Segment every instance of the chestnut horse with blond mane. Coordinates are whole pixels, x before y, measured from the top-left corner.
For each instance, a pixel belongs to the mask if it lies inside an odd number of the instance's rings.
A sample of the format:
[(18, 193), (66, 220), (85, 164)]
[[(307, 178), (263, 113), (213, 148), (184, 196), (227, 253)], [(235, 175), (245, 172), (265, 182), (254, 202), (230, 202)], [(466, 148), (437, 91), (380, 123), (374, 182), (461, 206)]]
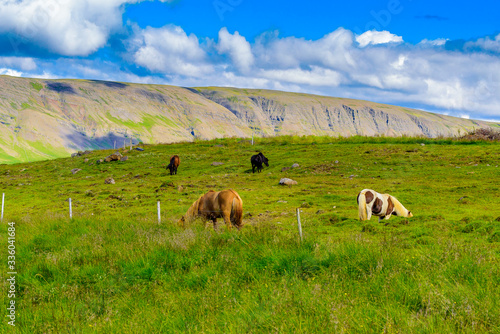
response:
[(217, 218), (223, 218), (229, 230), (234, 225), (239, 230), (242, 226), (242, 219), (243, 211), (242, 207), (243, 203), (241, 198), (236, 191), (229, 189), (217, 192), (211, 190), (203, 195), (191, 205), (186, 214), (179, 220), (179, 224), (183, 226), (199, 217), (206, 221), (211, 220), (214, 225), (214, 229), (216, 229)]
[(359, 219), (362, 221), (371, 219), (372, 214), (379, 217), (379, 223), (381, 219), (389, 219), (393, 215), (405, 217), (411, 217), (414, 215), (402, 205), (395, 197), (388, 194), (382, 194), (370, 189), (363, 189), (358, 195), (357, 199), (359, 211)]

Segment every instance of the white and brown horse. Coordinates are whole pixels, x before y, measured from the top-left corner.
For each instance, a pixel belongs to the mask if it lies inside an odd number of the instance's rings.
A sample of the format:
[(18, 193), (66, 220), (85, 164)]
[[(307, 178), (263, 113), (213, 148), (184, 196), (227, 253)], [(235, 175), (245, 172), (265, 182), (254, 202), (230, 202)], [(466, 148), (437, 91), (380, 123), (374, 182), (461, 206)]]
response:
[(226, 224), (228, 229), (231, 229), (232, 225), (236, 226), (238, 230), (242, 227), (243, 203), (241, 198), (236, 191), (229, 189), (218, 192), (211, 190), (203, 195), (191, 205), (187, 212), (178, 222), (181, 226), (185, 226), (185, 223), (189, 223), (199, 217), (206, 221), (211, 220), (214, 225), (214, 229), (216, 229), (217, 218), (223, 218)]
[(358, 195), (357, 199), (359, 211), (359, 218), (361, 221), (370, 220), (372, 215), (379, 216), (379, 221), (384, 218), (389, 219), (393, 215), (404, 217), (411, 217), (414, 215), (408, 210), (394, 197), (388, 194), (382, 194), (370, 189), (363, 189)]

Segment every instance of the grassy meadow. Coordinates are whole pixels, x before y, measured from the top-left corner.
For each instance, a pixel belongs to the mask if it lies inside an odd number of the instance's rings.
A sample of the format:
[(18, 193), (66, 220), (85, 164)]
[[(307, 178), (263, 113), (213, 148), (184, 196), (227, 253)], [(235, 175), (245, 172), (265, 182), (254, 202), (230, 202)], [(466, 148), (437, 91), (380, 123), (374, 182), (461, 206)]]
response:
[[(500, 333), (500, 143), (414, 138), (376, 138), (279, 137), (258, 139), (253, 147), (246, 139), (225, 139), (166, 145), (143, 145), (144, 151), (127, 152), (128, 161), (88, 165), (114, 151), (96, 151), (84, 156), (31, 163), (0, 166), (0, 191), (5, 193), (5, 214), (1, 229), (2, 320), (0, 332), (33, 333)], [(199, 196), (211, 189), (219, 190), (234, 188), (243, 199), (244, 228), (228, 230), (220, 219), (218, 231), (200, 221), (182, 229), (175, 223)], [(376, 216), (366, 223), (358, 220), (356, 196), (364, 187), (396, 196), (415, 216), (411, 218), (393, 217), (380, 223)], [(7, 222), (16, 222), (17, 314), (15, 329), (7, 324)], [(250, 156), (261, 150), (270, 161), (261, 173), (251, 174)], [(165, 168), (172, 154), (181, 156), (178, 175), (170, 176)], [(304, 240), (300, 242), (297, 230), (296, 208), (300, 208)], [(282, 176), (299, 182), (292, 187), (277, 185)], [(73, 219), (69, 219), (68, 198), (73, 200)], [(161, 224), (157, 221), (157, 201), (161, 202)], [(106, 177), (113, 177), (116, 184), (104, 184)], [(301, 167), (282, 171), (296, 162)], [(74, 167), (82, 170), (72, 175)], [(212, 162), (224, 163), (213, 167)]]

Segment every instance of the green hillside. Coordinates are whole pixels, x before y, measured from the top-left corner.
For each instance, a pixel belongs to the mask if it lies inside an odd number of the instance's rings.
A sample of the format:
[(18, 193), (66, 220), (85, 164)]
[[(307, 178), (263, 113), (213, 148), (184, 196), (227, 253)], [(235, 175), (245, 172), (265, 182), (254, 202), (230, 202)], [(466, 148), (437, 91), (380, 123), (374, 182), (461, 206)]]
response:
[[(0, 166), (1, 188), (6, 197), (0, 252), (3, 259), (7, 258), (7, 222), (15, 222), (17, 279), (17, 333), (355, 333), (497, 333), (500, 328), (500, 207), (498, 203), (500, 168), (500, 143), (408, 138), (371, 138), (293, 137), (289, 136), (258, 139), (254, 146), (242, 139), (222, 139), (165, 145), (142, 145), (144, 151), (123, 152), (128, 161), (95, 164), (114, 150), (98, 151), (78, 157)], [(230, 188), (236, 190), (243, 200), (244, 226), (240, 232), (219, 226), (219, 233), (200, 221), (182, 229), (176, 222), (196, 198), (211, 189), (220, 190)], [(396, 196), (414, 214), (413, 218), (395, 217), (378, 224), (376, 217), (366, 223), (357, 220), (356, 195), (365, 187)], [(251, 174), (250, 156), (261, 150), (270, 160), (261, 174)], [(177, 176), (170, 176), (164, 168), (173, 153), (182, 157)], [(300, 207), (304, 241), (298, 242), (296, 209)], [(291, 187), (277, 185), (282, 176), (299, 182)], [(68, 198), (73, 200), (73, 220), (68, 217)], [(156, 217), (157, 200), (161, 203), (161, 224)], [(5, 320), (0, 323), (0, 332), (10, 329)], [(8, 299), (2, 298), (2, 308), (6, 310)], [(296, 162), (300, 167), (282, 171)], [(116, 184), (103, 183), (110, 176)], [(2, 273), (9, 272), (3, 260)], [(73, 175), (71, 169), (82, 169)]]

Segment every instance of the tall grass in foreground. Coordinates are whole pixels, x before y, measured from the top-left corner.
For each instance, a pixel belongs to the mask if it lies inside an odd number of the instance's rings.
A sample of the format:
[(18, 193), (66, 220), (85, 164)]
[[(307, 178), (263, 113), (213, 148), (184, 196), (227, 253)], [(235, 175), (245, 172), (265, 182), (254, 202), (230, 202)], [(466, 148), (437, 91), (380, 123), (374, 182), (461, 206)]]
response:
[[(334, 237), (322, 242), (310, 232), (301, 245), (296, 236), (273, 224), (246, 227), (240, 232), (228, 232), (223, 227), (219, 233), (196, 224), (186, 229), (146, 220), (63, 219), (45, 220), (33, 218), (18, 223), (18, 234), (23, 243), (18, 245), (19, 272), (18, 281), (18, 333), (267, 333), (271, 332), (292, 333), (473, 333), (498, 332), (500, 328), (500, 284), (499, 251), (481, 239), (481, 229), (495, 224), (476, 222), (472, 229), (469, 222), (443, 223), (438, 230), (432, 221), (409, 229), (403, 219), (388, 227), (370, 222), (361, 229), (357, 223), (348, 221), (333, 227)], [(425, 237), (430, 230), (436, 230), (432, 243)], [(4, 320), (0, 325), (2, 333), (7, 327)]]

